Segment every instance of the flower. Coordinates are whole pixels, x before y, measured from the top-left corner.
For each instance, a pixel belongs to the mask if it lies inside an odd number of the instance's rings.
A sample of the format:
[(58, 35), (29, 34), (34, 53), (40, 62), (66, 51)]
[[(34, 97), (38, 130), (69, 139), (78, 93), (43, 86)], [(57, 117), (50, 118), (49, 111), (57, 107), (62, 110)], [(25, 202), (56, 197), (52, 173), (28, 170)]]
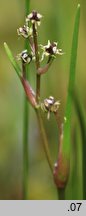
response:
[(28, 64), (30, 63), (32, 59), (32, 55), (28, 53), (28, 51), (27, 50), (23, 50), (20, 54), (18, 54), (17, 58), (19, 59), (17, 60), (22, 60), (24, 64), (25, 63)]
[(42, 45), (40, 45), (43, 51), (42, 56), (42, 61), (44, 58), (44, 56), (51, 56), (55, 58), (57, 54), (58, 55), (62, 55), (63, 53), (62, 54), (62, 49), (58, 49), (57, 46), (57, 42), (52, 42), (51, 44), (50, 40), (48, 40), (48, 44), (44, 46)]
[(47, 100), (47, 97), (44, 101), (44, 105), (47, 110), (51, 112), (56, 112), (58, 110), (60, 103), (59, 101), (55, 101), (54, 97), (52, 96), (50, 96)]
[(43, 111), (48, 112), (47, 118), (49, 119), (50, 117), (50, 112), (56, 113), (58, 110), (60, 103), (58, 100), (57, 102), (53, 96), (49, 96), (49, 98), (46, 98), (42, 104), (41, 105), (42, 110), (45, 110)]
[(32, 35), (32, 28), (27, 27), (29, 26), (24, 25), (24, 26), (19, 28), (18, 30), (17, 28), (17, 32), (19, 36), (24, 36), (22, 37), (27, 38)]
[(29, 14), (26, 19), (26, 22), (31, 21), (33, 25), (33, 23), (38, 23), (36, 24), (40, 25), (40, 21), (42, 17), (42, 15), (34, 10), (35, 11), (31, 11), (33, 12)]

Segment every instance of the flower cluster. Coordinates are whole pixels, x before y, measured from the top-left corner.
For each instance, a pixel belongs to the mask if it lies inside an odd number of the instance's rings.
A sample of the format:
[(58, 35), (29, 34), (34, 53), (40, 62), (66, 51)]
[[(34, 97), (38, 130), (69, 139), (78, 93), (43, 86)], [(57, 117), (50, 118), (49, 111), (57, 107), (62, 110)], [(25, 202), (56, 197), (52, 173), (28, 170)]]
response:
[(17, 28), (17, 32), (19, 36), (24, 36), (22, 37), (27, 38), (31, 36), (32, 36), (33, 30), (31, 24), (35, 24), (34, 23), (39, 25), (42, 17), (43, 16), (35, 11), (34, 11), (28, 15), (27, 16), (25, 20), (25, 25), (24, 26), (19, 28), (18, 30)]
[[(24, 26), (17, 29), (18, 36), (20, 36), (24, 38), (26, 42), (25, 50), (21, 51), (17, 56), (17, 59), (21, 61), (21, 67), (18, 65), (13, 56), (9, 48), (5, 42), (5, 48), (8, 55), (10, 59), (12, 64), (15, 69), (22, 84), (25, 92), (25, 94), (32, 107), (36, 110), (37, 117), (41, 134), (43, 137), (44, 144), (43, 144), (47, 159), (52, 172), (53, 172), (54, 181), (56, 185), (60, 188), (64, 187), (66, 185), (67, 175), (67, 171), (65, 176), (65, 173), (63, 173), (64, 163), (66, 161), (62, 160), (64, 159), (61, 154), (62, 145), (63, 137), (63, 125), (60, 119), (59, 112), (60, 101), (55, 99), (52, 95), (47, 98), (42, 102), (41, 101), (40, 94), (41, 94), (40, 90), (41, 88), (40, 77), (47, 72), (56, 56), (61, 55), (63, 55), (62, 49), (59, 49), (57, 45), (59, 43), (48, 40), (48, 41), (47, 45), (39, 45), (38, 42), (38, 33), (37, 29), (40, 24), (42, 18), (41, 14), (35, 11), (33, 11), (26, 17)], [(47, 113), (47, 119), (49, 119), (52, 112), (57, 123), (58, 131), (58, 142), (59, 146), (58, 151), (58, 160), (53, 168), (51, 157), (50, 158), (48, 147), (46, 134), (44, 129), (43, 124), (41, 113), (40, 109)], [(27, 78), (27, 73), (28, 69), (27, 64), (29, 64), (33, 61), (35, 62), (36, 70), (36, 90), (34, 91)], [(64, 179), (62, 179), (62, 181), (59, 180), (61, 175), (60, 174), (60, 164), (61, 166), (62, 172)], [(47, 61), (46, 64), (42, 67), (41, 68), (41, 63), (46, 57)], [(68, 168), (66, 164), (65, 165), (66, 169), (64, 170), (68, 170)], [(64, 121), (66, 121), (66, 118), (64, 118)], [(28, 44), (29, 46), (29, 51), (28, 48)]]
[[(35, 52), (36, 52), (35, 48), (36, 44), (34, 44), (34, 27), (37, 34), (37, 26), (40, 25), (41, 20), (42, 16), (41, 14), (35, 11), (31, 11), (33, 12), (28, 15), (27, 16), (25, 20), (25, 23), (23, 27), (19, 27), (17, 30), (18, 36), (21, 36), (28, 40), (29, 43), (31, 48), (31, 52), (29, 53), (28, 54), (26, 50), (22, 51), (18, 56), (19, 56), (18, 60), (19, 59), (23, 60), (23, 62), (28, 64), (33, 60), (37, 61), (36, 60)], [(62, 49), (58, 49), (57, 44), (57, 42), (50, 42), (48, 39), (48, 44), (44, 46), (42, 45), (40, 45), (41, 51), (43, 52), (40, 52), (38, 51), (39, 58), (40, 62), (44, 60), (44, 58), (49, 57), (48, 63), (51, 59), (52, 59), (56, 57), (56, 55), (61, 55), (63, 54)], [(43, 74), (44, 72), (46, 70), (43, 70)], [(47, 68), (48, 70), (48, 67)], [(42, 75), (42, 72), (41, 73)]]
[(27, 50), (23, 50), (19, 55), (18, 53), (18, 60), (22, 60), (24, 64), (25, 63), (28, 64), (33, 60), (35, 60), (35, 53), (34, 49), (33, 34), (34, 34), (33, 31), (33, 26), (35, 23), (35, 28), (37, 28), (37, 23), (39, 26), (42, 16), (41, 14), (35, 11), (34, 11), (28, 15), (27, 16), (25, 20), (25, 25), (23, 27), (19, 27), (17, 30), (18, 36), (21, 36), (25, 38), (25, 39), (29, 39), (29, 41), (28, 41), (30, 45), (31, 49), (31, 51), (29, 54)]

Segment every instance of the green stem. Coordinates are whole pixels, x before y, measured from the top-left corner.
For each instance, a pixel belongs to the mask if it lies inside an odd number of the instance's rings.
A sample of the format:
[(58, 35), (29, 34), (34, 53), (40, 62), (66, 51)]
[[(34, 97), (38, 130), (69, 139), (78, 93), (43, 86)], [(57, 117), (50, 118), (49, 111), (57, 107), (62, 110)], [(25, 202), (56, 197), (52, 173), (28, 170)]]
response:
[(58, 144), (59, 154), (60, 152), (62, 147), (63, 137), (63, 125), (61, 121), (60, 117), (58, 113), (58, 111), (54, 113), (57, 124), (58, 130)]
[(25, 0), (25, 15), (26, 17), (29, 13), (30, 4), (30, 0)]
[(70, 68), (69, 81), (68, 92), (66, 108), (65, 115), (67, 120), (64, 125), (64, 135), (63, 146), (63, 150), (62, 148), (63, 154), (64, 152), (66, 156), (70, 157), (70, 147), (71, 149), (70, 140), (71, 125), (71, 121), (72, 107), (72, 97), (74, 89), (75, 79), (76, 65), (77, 57), (78, 41), (79, 28), (80, 14), (80, 4), (78, 4), (76, 14), (74, 29), (73, 36), (72, 44), (71, 55)]
[(83, 200), (86, 200), (86, 117), (83, 105), (81, 99), (80, 95), (77, 93), (77, 90), (73, 96), (74, 104), (78, 117), (78, 118), (80, 125), (81, 132), (82, 138), (82, 164), (83, 180)]
[(59, 200), (65, 200), (65, 189), (58, 189), (57, 192)]
[[(29, 114), (28, 103), (25, 95), (24, 97), (24, 114), (23, 129), (23, 200), (27, 200), (28, 198), (28, 172), (29, 164), (28, 149), (28, 133), (29, 121), (28, 123)], [(25, 15), (26, 17), (29, 12), (29, 10), (30, 0), (25, 0)], [(28, 49), (28, 41), (26, 38), (25, 45), (25, 49), (29, 50)], [(26, 73), (26, 77), (28, 80), (28, 65), (27, 68)]]
[(41, 75), (37, 74), (36, 79), (36, 97), (37, 103), (39, 101), (40, 95), (40, 76)]
[[(49, 149), (48, 142), (46, 134), (44, 127), (42, 118), (41, 113), (39, 109), (37, 109), (36, 112), (37, 117), (40, 131), (41, 137), (43, 141), (43, 145), (47, 160), (49, 165), (52, 172), (53, 174), (53, 166), (50, 153)], [(37, 33), (35, 23), (33, 23), (33, 32), (34, 46), (35, 50), (36, 64), (36, 68), (37, 72), (36, 77), (36, 99), (37, 103), (39, 103), (40, 93), (40, 74), (38, 74), (38, 70), (40, 67), (39, 55), (38, 48)]]
[(52, 173), (53, 173), (53, 164), (51, 158), (50, 152), (49, 149), (48, 142), (46, 134), (44, 127), (42, 118), (41, 114), (39, 110), (36, 110), (37, 119), (38, 119), (39, 126), (41, 137), (41, 138), (43, 141), (43, 146), (47, 160)]
[(24, 120), (23, 125), (24, 123), (23, 128), (23, 200), (27, 200), (28, 198), (28, 164), (29, 166), (28, 161), (28, 118), (29, 114), (28, 109), (28, 103), (25, 95), (24, 102)]

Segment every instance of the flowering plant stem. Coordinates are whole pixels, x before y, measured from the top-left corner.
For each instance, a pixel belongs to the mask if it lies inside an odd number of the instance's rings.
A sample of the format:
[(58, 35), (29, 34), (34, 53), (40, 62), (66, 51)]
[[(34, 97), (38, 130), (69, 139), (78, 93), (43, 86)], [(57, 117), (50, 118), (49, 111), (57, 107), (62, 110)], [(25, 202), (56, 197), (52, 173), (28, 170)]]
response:
[(36, 76), (36, 97), (37, 103), (39, 101), (40, 93), (40, 75), (38, 74), (38, 70), (40, 67), (39, 55), (38, 51), (38, 47), (37, 34), (35, 23), (33, 23), (33, 32), (34, 46), (35, 50), (36, 64), (37, 73)]
[(51, 158), (50, 152), (49, 149), (48, 142), (46, 134), (44, 127), (42, 118), (41, 113), (39, 109), (37, 109), (36, 112), (37, 117), (40, 131), (40, 134), (43, 142), (43, 146), (46, 156), (46, 158), (47, 160), (52, 173), (53, 173), (53, 164)]
[[(36, 109), (36, 113), (38, 121), (39, 127), (40, 132), (42, 140), (43, 140), (43, 146), (46, 156), (48, 163), (52, 172), (53, 172), (53, 166), (51, 158), (49, 149), (48, 142), (45, 130), (43, 124), (43, 122), (40, 110), (38, 109)], [(36, 71), (37, 69), (36, 76), (36, 100), (39, 105), (40, 93), (40, 74), (38, 74), (38, 71), (40, 67), (39, 55), (38, 48), (37, 33), (35, 23), (33, 23), (33, 32), (34, 46), (35, 50), (36, 64)]]
[(61, 188), (63, 189), (58, 189), (57, 192), (59, 200), (65, 200), (65, 189)]
[(24, 102), (24, 113), (23, 128), (23, 198), (22, 196), (23, 200), (27, 200), (28, 198), (28, 170), (29, 166), (27, 165), (29, 165), (28, 160), (29, 160), (28, 153), (28, 119), (29, 115), (28, 108), (28, 102), (26, 98), (26, 97), (25, 95)]
[[(28, 102), (25, 94), (24, 99), (24, 113), (23, 128), (23, 198), (22, 196), (23, 200), (27, 200), (28, 198), (28, 177), (29, 163), (28, 144), (28, 137), (29, 121), (28, 122), (29, 115)], [(29, 6), (30, 2), (29, 0), (25, 0), (25, 14), (26, 16), (29, 12)], [(28, 49), (28, 42), (26, 39), (25, 44), (25, 49), (29, 50)], [(27, 65), (27, 69), (25, 73), (26, 78), (28, 79), (28, 67)]]

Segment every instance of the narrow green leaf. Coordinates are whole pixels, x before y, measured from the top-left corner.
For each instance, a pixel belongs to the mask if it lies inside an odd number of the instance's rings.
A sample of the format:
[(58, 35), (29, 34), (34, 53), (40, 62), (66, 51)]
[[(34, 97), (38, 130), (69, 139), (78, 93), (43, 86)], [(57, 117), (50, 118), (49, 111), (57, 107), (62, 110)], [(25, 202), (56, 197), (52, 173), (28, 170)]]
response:
[(69, 80), (68, 92), (67, 101), (66, 107), (65, 116), (67, 120), (64, 125), (64, 133), (63, 146), (63, 150), (62, 148), (63, 154), (64, 152), (69, 159), (70, 156), (70, 149), (71, 145), (70, 144), (71, 140), (70, 140), (71, 124), (71, 119), (72, 103), (72, 95), (74, 90), (75, 78), (76, 62), (77, 56), (78, 40), (79, 27), (80, 13), (80, 4), (78, 4), (76, 15), (74, 29), (72, 44), (71, 55), (70, 69)]
[(83, 160), (82, 163), (83, 179), (83, 199), (86, 200), (86, 117), (83, 105), (81, 101), (81, 99), (78, 93), (75, 93), (73, 96), (74, 104), (78, 117), (78, 118), (80, 125), (82, 140), (82, 145), (83, 143), (82, 148), (82, 156)]
[[(23, 200), (28, 200), (29, 195), (28, 191), (29, 193), (29, 189), (28, 187), (29, 183), (28, 178), (29, 180), (29, 155), (28, 148), (29, 132), (29, 111), (28, 102), (25, 95), (24, 97), (24, 112), (23, 127)], [(30, 6), (30, 0), (25, 0), (25, 17), (29, 14)], [(30, 79), (29, 66), (28, 64), (26, 67), (26, 77), (28, 81)], [(25, 44), (24, 48), (28, 50), (29, 52), (29, 43), (27, 39), (25, 40)]]
[(30, 0), (25, 0), (25, 15), (26, 17), (29, 13), (30, 5)]
[(5, 41), (4, 43), (5, 50), (6, 52), (8, 57), (16, 72), (19, 77), (20, 77), (21, 70), (19, 66), (15, 60), (13, 56), (11, 51)]

